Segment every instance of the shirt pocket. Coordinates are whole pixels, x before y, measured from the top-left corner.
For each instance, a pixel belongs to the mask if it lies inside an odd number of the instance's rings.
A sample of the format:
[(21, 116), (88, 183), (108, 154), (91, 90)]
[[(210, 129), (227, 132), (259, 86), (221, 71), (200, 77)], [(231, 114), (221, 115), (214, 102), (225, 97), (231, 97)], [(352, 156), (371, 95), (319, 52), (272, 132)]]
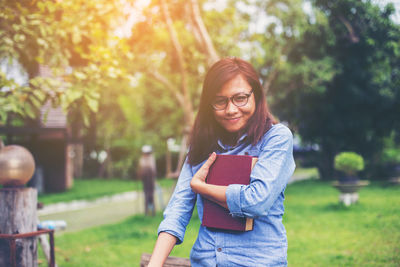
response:
[(254, 157), (258, 157), (260, 153), (260, 150), (256, 147), (253, 146), (251, 147), (242, 154), (247, 155)]

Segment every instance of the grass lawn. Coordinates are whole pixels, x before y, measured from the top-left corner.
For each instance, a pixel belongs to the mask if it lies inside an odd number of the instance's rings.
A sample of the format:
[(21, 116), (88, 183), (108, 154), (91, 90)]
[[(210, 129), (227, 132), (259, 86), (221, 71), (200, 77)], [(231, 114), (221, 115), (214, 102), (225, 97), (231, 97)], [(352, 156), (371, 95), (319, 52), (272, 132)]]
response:
[[(50, 204), (60, 202), (67, 202), (75, 200), (92, 200), (97, 198), (125, 192), (138, 190), (140, 191), (142, 190), (142, 186), (141, 182), (136, 180), (108, 179), (75, 179), (73, 187), (66, 192), (58, 193), (42, 194), (38, 196), (38, 201), (44, 204)], [(170, 187), (177, 181), (173, 179), (161, 179), (156, 181), (160, 186), (165, 187)]]
[[(386, 187), (381, 184), (373, 183), (360, 191), (360, 202), (350, 207), (345, 207), (338, 204), (338, 192), (327, 183), (316, 180), (299, 182), (288, 186), (286, 193), (284, 223), (287, 230), (289, 245), (288, 256), (289, 266), (400, 266), (400, 187)], [(156, 237), (156, 230), (162, 218), (160, 213), (156, 217), (150, 218), (137, 215), (117, 224), (103, 226), (77, 232), (57, 235), (55, 240), (57, 264), (61, 267), (66, 266), (139, 266), (140, 256), (144, 252), (151, 253)], [(188, 258), (191, 247), (195, 240), (200, 221), (195, 215), (187, 229), (184, 243), (175, 248), (172, 255)]]
[(288, 259), (291, 266), (400, 266), (400, 187), (386, 187), (382, 184), (373, 183), (359, 191), (360, 199), (358, 204), (348, 207), (338, 204), (338, 192), (328, 184), (317, 181), (308, 181), (289, 186), (286, 195), (286, 212), (283, 220), (287, 230), (289, 244)]

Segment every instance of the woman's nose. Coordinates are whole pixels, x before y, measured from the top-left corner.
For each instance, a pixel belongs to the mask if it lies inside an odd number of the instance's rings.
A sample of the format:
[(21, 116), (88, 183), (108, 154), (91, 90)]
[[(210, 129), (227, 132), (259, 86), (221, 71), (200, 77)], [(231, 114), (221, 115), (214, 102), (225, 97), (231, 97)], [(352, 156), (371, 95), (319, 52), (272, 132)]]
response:
[(225, 112), (229, 114), (234, 113), (238, 111), (238, 107), (231, 102), (233, 101), (228, 101), (227, 108), (226, 106)]

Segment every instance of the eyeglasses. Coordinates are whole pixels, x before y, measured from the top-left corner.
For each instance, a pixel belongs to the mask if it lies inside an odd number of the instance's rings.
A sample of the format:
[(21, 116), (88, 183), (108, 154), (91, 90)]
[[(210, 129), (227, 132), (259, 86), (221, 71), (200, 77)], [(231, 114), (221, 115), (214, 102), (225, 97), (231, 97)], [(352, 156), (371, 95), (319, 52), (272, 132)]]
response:
[(248, 102), (249, 97), (250, 97), (253, 92), (253, 90), (251, 90), (251, 92), (247, 94), (245, 93), (239, 93), (234, 95), (230, 97), (224, 97), (220, 96), (215, 98), (213, 102), (211, 104), (215, 111), (216, 110), (223, 110), (227, 107), (229, 100), (236, 106), (239, 107), (245, 106)]

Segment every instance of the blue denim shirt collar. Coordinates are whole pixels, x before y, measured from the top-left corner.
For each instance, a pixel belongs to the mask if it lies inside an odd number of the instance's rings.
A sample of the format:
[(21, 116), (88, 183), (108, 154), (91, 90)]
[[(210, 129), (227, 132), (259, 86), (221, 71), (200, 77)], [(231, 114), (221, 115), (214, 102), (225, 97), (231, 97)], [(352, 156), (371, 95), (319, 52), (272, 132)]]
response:
[(220, 139), (217, 142), (217, 143), (219, 147), (220, 151), (225, 152), (229, 151), (237, 147), (245, 142), (248, 135), (245, 132), (239, 139), (236, 145), (233, 146), (224, 144)]

